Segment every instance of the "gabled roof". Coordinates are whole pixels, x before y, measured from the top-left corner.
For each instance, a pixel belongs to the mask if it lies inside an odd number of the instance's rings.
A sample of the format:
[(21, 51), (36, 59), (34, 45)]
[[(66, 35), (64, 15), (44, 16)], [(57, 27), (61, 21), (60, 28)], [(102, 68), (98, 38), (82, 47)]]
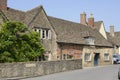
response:
[(96, 21), (98, 22), (94, 22), (94, 24), (95, 28), (99, 31), (102, 23), (104, 22), (102, 21)]
[(11, 9), (13, 8), (8, 8), (7, 11), (4, 12), (6, 16), (7, 16), (9, 20), (18, 21), (25, 23), (29, 28), (37, 27), (42, 28), (50, 28), (50, 25), (48, 20), (46, 16), (46, 14), (42, 6), (40, 6), (38, 7), (33, 9), (29, 11), (25, 12), (19, 10)]
[(25, 18), (25, 12), (19, 10), (11, 9), (13, 8), (8, 8), (6, 12), (5, 10), (4, 13), (7, 17), (9, 19), (15, 21), (22, 21), (23, 22)]
[(114, 37), (111, 36), (109, 32), (107, 32), (107, 34), (109, 42), (110, 42), (114, 45), (120, 46), (120, 32), (116, 32), (114, 33)]
[(40, 6), (36, 8), (26, 12), (26, 15), (25, 22), (30, 28), (34, 27), (45, 28), (50, 28), (50, 26), (49, 22), (47, 18), (47, 16), (42, 6)]
[[(111, 44), (104, 39), (104, 37), (95, 29), (93, 29), (88, 26), (82, 25), (82, 24), (69, 21), (48, 16), (46, 14), (42, 6), (40, 6), (36, 8), (26, 12), (21, 11), (12, 9), (10, 8), (7, 9), (9, 10), (5, 12), (5, 15), (9, 18), (7, 19), (18, 21), (24, 22), (27, 26), (31, 28), (35, 27), (44, 28), (50, 28), (51, 24), (53, 28), (57, 35), (57, 42), (69, 43), (76, 44), (82, 44), (87, 45), (86, 41), (85, 41), (84, 37), (90, 36), (94, 37), (95, 41), (95, 45), (100, 46), (111, 46)], [(98, 23), (95, 23), (95, 25), (100, 25)]]
[(92, 29), (91, 27), (83, 25), (82, 24), (69, 21), (68, 21), (61, 19), (56, 18), (48, 16), (49, 21), (50, 21), (54, 28), (57, 35), (57, 38), (58, 42), (69, 43), (78, 44), (82, 44), (87, 45), (87, 43), (85, 41), (84, 37), (89, 36), (90, 36), (94, 37), (95, 41), (95, 45), (100, 46), (113, 46), (99, 33), (96, 29)]

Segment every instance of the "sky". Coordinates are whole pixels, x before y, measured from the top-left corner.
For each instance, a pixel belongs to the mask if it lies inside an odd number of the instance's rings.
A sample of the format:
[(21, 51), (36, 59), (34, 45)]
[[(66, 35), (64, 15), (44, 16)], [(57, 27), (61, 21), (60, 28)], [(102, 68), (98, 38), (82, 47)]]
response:
[(70, 21), (80, 23), (80, 14), (84, 12), (86, 12), (87, 16), (88, 19), (91, 13), (92, 14), (93, 14), (95, 21), (103, 21), (105, 26), (106, 31), (109, 31), (109, 26), (114, 25), (115, 32), (116, 31), (120, 31), (120, 0), (8, 0), (8, 7), (10, 7), (18, 10), (27, 11), (39, 6), (42, 5), (47, 14), (47, 15), (59, 18)]

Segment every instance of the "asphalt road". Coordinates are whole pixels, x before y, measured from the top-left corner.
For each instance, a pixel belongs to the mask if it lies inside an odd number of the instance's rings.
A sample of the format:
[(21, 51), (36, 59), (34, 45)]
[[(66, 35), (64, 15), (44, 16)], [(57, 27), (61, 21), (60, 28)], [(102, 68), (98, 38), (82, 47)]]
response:
[(24, 80), (118, 80), (117, 74), (118, 70), (118, 69), (120, 66), (120, 65), (110, 65), (108, 66), (103, 66), (105, 67), (101, 66), (102, 67), (87, 68), (84, 69), (71, 71), (58, 73), (54, 74), (48, 75), (37, 77), (25, 79), (21, 79)]

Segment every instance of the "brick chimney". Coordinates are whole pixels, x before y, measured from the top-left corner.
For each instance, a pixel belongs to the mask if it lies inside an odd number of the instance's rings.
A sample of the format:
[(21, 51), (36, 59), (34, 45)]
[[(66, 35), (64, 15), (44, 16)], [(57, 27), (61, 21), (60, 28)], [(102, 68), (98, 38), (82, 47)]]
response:
[(115, 34), (114, 33), (114, 26), (112, 26), (114, 25), (110, 26), (110, 34), (113, 38)]
[(86, 18), (86, 13), (84, 11), (81, 15), (80, 13), (80, 19), (81, 19), (80, 23), (84, 25), (87, 25)]
[(7, 10), (7, 0), (0, 0), (0, 9), (4, 11)]
[(94, 27), (94, 18), (92, 13), (88, 19), (88, 26), (92, 27), (93, 29)]

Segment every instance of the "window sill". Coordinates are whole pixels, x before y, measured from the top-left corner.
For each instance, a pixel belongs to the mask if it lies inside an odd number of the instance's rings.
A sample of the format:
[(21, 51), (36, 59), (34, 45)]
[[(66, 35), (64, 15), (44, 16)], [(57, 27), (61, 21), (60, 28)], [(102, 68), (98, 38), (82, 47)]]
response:
[(85, 62), (91, 62), (91, 60), (85, 60)]
[(104, 60), (104, 62), (110, 62), (110, 60)]

